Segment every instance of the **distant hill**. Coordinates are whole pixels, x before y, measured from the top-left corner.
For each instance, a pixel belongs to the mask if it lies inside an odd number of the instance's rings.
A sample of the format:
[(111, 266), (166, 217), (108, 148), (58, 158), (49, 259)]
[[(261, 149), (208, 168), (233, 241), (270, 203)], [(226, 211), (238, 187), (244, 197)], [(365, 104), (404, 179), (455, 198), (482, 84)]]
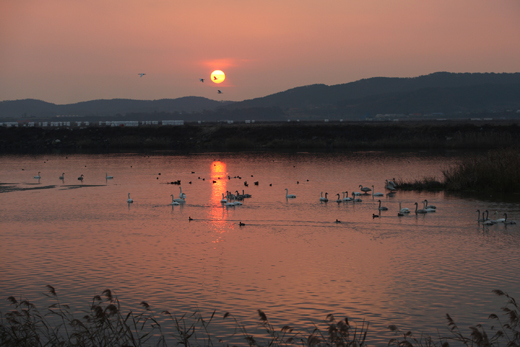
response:
[[(421, 98), (435, 89), (440, 90), (444, 89), (448, 94), (464, 94), (463, 90), (470, 92), (470, 87), (481, 86), (485, 85), (490, 86), (498, 85), (505, 86), (520, 84), (520, 73), (458, 73), (438, 72), (433, 74), (411, 78), (396, 78), (378, 77), (361, 80), (349, 83), (330, 86), (320, 84), (298, 87), (263, 97), (230, 104), (226, 108), (230, 109), (264, 107), (279, 107), (283, 109), (298, 108), (311, 108), (333, 106), (345, 107), (351, 102), (359, 105), (362, 100), (379, 99), (383, 98), (389, 100), (393, 97), (403, 100), (409, 98), (414, 105), (419, 101), (415, 98)], [(497, 95), (493, 92), (488, 95), (479, 95), (481, 97), (494, 99)], [(453, 98), (452, 102), (457, 103), (459, 99)], [(517, 101), (520, 96), (515, 93)], [(461, 92), (455, 92), (460, 87)], [(429, 98), (428, 102), (435, 102)], [(443, 101), (439, 99), (435, 101)]]
[(201, 97), (185, 97), (174, 99), (146, 100), (119, 99), (103, 100), (95, 100), (71, 104), (59, 105), (38, 100), (30, 99), (0, 102), (0, 118), (5, 118), (9, 117), (18, 119), (33, 118), (42, 118), (53, 117), (57, 115), (69, 115), (89, 117), (96, 116), (105, 116), (124, 115), (128, 113), (178, 112), (187, 113), (201, 112), (205, 110), (212, 110), (226, 104), (221, 102)]
[(200, 97), (190, 97), (149, 101), (124, 99), (96, 100), (66, 105), (57, 105), (37, 100), (0, 101), (0, 118), (12, 117), (16, 119), (47, 118), (59, 115), (73, 115), (93, 118), (101, 116), (140, 120), (147, 119), (183, 119), (188, 121), (201, 120), (209, 121), (222, 120), (245, 120), (249, 119), (277, 121), (290, 119), (315, 120), (327, 118), (336, 119), (361, 119), (378, 114), (421, 114), (442, 113), (447, 116), (462, 113), (488, 113), (520, 109), (520, 73), (460, 73), (439, 72), (428, 75), (410, 78), (397, 78), (377, 77), (331, 86), (320, 84), (298, 87), (263, 97), (237, 102), (220, 102)]

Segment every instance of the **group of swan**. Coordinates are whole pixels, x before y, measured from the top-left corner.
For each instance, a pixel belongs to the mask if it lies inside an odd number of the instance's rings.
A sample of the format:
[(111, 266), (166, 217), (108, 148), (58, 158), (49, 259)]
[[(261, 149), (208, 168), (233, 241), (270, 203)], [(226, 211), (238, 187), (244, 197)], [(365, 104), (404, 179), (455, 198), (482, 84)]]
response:
[[(38, 173), (34, 178), (39, 180), (40, 178), (41, 180), (41, 176), (40, 173), (42, 172), (38, 172)], [(78, 178), (78, 180), (82, 182), (84, 178), (84, 176), (82, 173)], [(57, 178), (63, 181), (65, 173), (63, 173)], [(105, 177), (108, 181), (108, 179), (113, 179), (113, 176), (109, 176), (107, 172)]]
[[(516, 221), (507, 219), (507, 213), (504, 213), (504, 218), (500, 218), (495, 220), (489, 219), (489, 212), (490, 211), (486, 210), (482, 213), (482, 218), (480, 217), (481, 211), (477, 209), (478, 215), (478, 223), (483, 222), (484, 225), (492, 225), (496, 224), (501, 223), (508, 225), (516, 224)], [(497, 214), (497, 211), (495, 211), (495, 218), (496, 218)]]
[(418, 204), (419, 203), (415, 202), (415, 213), (418, 214), (424, 214), (429, 213), (436, 212), (436, 206), (430, 205), (428, 205), (428, 201), (426, 200), (422, 201), (423, 205), (423, 209), (418, 209)]

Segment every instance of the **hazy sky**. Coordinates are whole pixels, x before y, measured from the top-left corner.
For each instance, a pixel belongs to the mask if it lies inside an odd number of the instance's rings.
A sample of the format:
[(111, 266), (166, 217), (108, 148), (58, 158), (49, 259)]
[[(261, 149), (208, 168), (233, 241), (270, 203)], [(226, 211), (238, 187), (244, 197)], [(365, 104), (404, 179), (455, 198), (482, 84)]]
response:
[[(147, 100), (188, 96), (201, 96), (217, 100), (241, 100), (260, 97), (299, 86), (320, 83), (334, 85), (377, 76), (394, 77), (413, 77), (439, 71), (460, 72), (520, 72), (520, 0), (199, 0), (0, 0), (0, 101), (33, 98), (60, 104), (99, 99), (126, 98)], [(220, 86), (210, 82), (209, 75), (215, 69), (224, 70), (227, 79)]]

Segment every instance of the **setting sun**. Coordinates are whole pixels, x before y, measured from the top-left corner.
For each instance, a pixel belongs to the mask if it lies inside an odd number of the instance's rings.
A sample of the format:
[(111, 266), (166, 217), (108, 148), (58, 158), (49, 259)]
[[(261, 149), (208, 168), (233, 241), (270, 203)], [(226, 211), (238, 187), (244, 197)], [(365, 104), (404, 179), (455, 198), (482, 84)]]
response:
[(225, 79), (225, 75), (223, 71), (219, 70), (216, 70), (211, 73), (211, 79), (213, 82), (218, 84), (223, 82)]

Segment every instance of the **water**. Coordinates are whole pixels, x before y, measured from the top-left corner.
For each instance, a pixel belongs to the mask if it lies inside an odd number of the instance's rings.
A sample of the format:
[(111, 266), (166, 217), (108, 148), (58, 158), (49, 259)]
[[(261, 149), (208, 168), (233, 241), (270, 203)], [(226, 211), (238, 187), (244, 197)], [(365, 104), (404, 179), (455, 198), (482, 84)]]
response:
[[(520, 199), (516, 196), (464, 196), (446, 193), (399, 192), (392, 196), (384, 188), (385, 179), (410, 179), (442, 175), (442, 171), (465, 155), (458, 153), (436, 155), (425, 153), (358, 152), (345, 154), (234, 154), (218, 153), (184, 156), (135, 154), (12, 156), (0, 156), (0, 182), (5, 184), (0, 199), (0, 296), (24, 297), (38, 304), (47, 284), (54, 286), (62, 300), (74, 307), (78, 313), (89, 305), (93, 296), (108, 288), (113, 290), (125, 308), (135, 309), (143, 299), (156, 311), (168, 310), (180, 314), (199, 310), (205, 314), (218, 310), (214, 324), (225, 336), (233, 324), (220, 318), (227, 311), (253, 330), (258, 321), (256, 310), (261, 308), (278, 329), (287, 324), (308, 331), (330, 313), (361, 324), (363, 320), (370, 322), (368, 340), (370, 345), (385, 345), (392, 335), (386, 326), (394, 324), (404, 331), (436, 335), (447, 331), (445, 314), (449, 313), (463, 329), (487, 321), (489, 313), (498, 313), (504, 301), (490, 293), (494, 289), (501, 289), (513, 295), (519, 293), (520, 241), (519, 225), (478, 225), (476, 209), (497, 211), (500, 218), (506, 211), (510, 219), (520, 218)], [(335, 202), (337, 193), (359, 191), (359, 184), (386, 194), (381, 197), (361, 196), (363, 203)], [(397, 217), (399, 202), (412, 210), (424, 199), (437, 206), (437, 213)], [(222, 192), (243, 190), (252, 195), (240, 206), (226, 207), (221, 204)], [(178, 198), (181, 189), (187, 196), (185, 205), (170, 206), (171, 194)], [(378, 199), (389, 209), (376, 218)], [(319, 202), (321, 192), (328, 193), (329, 203)], [(285, 199), (285, 188), (297, 198)], [(7, 303), (1, 299), (0, 311), (7, 311)], [(128, 192), (135, 202), (126, 204)], [(40, 170), (41, 180), (33, 178)], [(57, 179), (64, 172), (64, 181)], [(83, 173), (83, 182), (76, 180)]]

